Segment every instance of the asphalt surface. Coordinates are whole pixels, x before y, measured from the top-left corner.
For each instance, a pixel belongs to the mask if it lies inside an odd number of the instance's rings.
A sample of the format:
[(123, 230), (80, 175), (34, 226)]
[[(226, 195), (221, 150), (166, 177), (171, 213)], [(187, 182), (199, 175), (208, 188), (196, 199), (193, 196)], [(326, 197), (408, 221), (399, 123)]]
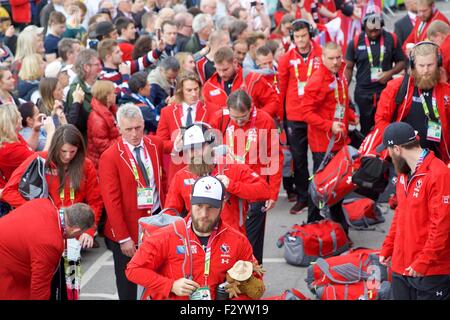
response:
[[(306, 268), (288, 265), (283, 258), (283, 250), (276, 247), (277, 240), (295, 223), (303, 223), (306, 219), (306, 211), (298, 215), (289, 215), (289, 209), (294, 204), (288, 202), (285, 194), (282, 190), (276, 206), (267, 217), (266, 227), (263, 265), (266, 270), (264, 280), (266, 287), (265, 297), (281, 294), (285, 289), (296, 288), (310, 298), (315, 298), (308, 289), (304, 280), (306, 276)], [(81, 293), (81, 300), (117, 300), (118, 298), (115, 282), (113, 261), (111, 252), (106, 249), (103, 238), (99, 238), (100, 248), (86, 250), (82, 254), (82, 263), (83, 275)], [(386, 233), (378, 231), (360, 231), (350, 230), (350, 237), (356, 247), (380, 248)], [(388, 209), (386, 204), (380, 204), (386, 221), (378, 226), (384, 231), (388, 230), (392, 219), (392, 211)], [(397, 11), (393, 15), (385, 16), (386, 25), (388, 30), (393, 30), (393, 23), (405, 14), (405, 11)], [(445, 15), (450, 16), (450, 4), (446, 2), (438, 2), (437, 6)]]

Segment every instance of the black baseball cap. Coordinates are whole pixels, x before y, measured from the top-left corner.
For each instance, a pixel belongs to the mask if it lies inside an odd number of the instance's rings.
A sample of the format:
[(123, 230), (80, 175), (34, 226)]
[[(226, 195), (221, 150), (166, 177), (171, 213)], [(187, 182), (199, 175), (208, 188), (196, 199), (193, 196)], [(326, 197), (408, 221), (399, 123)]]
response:
[(376, 151), (380, 152), (384, 150), (388, 147), (391, 147), (395, 145), (402, 145), (417, 139), (417, 133), (412, 126), (407, 123), (403, 122), (394, 122), (389, 125), (385, 130), (383, 134), (383, 143), (376, 147)]
[(95, 27), (95, 30), (89, 34), (89, 37), (92, 39), (97, 38), (101, 36), (105, 36), (109, 34), (111, 32), (115, 30), (115, 28), (111, 21), (102, 21), (100, 22), (98, 22)]

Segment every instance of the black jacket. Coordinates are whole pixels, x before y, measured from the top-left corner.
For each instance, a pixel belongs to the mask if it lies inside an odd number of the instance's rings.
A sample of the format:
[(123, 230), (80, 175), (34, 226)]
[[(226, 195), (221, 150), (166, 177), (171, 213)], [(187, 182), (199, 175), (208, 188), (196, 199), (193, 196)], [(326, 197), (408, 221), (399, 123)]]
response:
[(394, 32), (397, 36), (400, 46), (402, 46), (404, 42), (408, 37), (414, 27), (408, 15), (408, 14), (402, 18), (395, 23), (394, 26)]

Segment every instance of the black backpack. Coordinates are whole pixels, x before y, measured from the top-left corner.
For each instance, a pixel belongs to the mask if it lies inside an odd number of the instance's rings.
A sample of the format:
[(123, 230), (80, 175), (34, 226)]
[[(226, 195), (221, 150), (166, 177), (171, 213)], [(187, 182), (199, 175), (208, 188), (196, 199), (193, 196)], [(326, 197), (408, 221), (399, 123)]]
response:
[(45, 176), (45, 161), (46, 160), (39, 156), (31, 162), (23, 174), (20, 181), (18, 191), (26, 200), (30, 200), (38, 198), (48, 198), (48, 189), (47, 182)]

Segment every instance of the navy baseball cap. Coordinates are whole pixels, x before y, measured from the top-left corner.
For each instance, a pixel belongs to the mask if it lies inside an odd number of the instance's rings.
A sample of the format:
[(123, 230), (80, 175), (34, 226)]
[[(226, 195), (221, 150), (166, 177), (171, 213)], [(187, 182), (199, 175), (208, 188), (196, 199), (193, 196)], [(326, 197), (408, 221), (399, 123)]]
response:
[(376, 152), (381, 152), (387, 148), (396, 145), (402, 145), (417, 139), (417, 133), (412, 126), (407, 123), (403, 122), (394, 122), (389, 125), (385, 130), (383, 134), (383, 143), (376, 147)]
[(206, 176), (201, 178), (196, 181), (193, 187), (191, 199), (191, 204), (208, 204), (215, 208), (221, 208), (225, 190), (223, 185), (220, 180), (215, 177), (210, 176)]

